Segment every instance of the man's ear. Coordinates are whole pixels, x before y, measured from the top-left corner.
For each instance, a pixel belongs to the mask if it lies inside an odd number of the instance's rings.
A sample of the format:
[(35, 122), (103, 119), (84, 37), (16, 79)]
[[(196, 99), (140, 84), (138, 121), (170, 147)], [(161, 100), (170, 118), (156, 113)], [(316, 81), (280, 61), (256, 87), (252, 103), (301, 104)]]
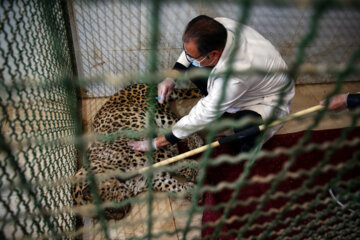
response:
[(221, 51), (217, 50), (215, 50), (211, 51), (208, 55), (208, 57), (220, 56), (221, 55)]
[(214, 56), (218, 59), (220, 59), (222, 52), (222, 50), (213, 50), (214, 54)]

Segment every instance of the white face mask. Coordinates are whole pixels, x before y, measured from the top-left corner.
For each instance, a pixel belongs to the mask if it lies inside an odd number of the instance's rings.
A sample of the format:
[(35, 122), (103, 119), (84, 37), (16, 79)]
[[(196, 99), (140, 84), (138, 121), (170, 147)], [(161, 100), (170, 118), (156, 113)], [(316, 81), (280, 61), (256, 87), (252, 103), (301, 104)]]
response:
[(202, 60), (198, 61), (195, 59), (186, 54), (188, 56), (186, 56), (189, 62), (191, 62), (192, 65), (196, 67), (203, 67), (205, 66), (201, 66), (200, 62), (201, 63), (204, 59), (205, 60), (207, 56), (205, 56)]
[[(210, 64), (209, 62), (209, 64), (205, 66), (201, 66), (200, 64), (203, 60), (199, 61), (198, 61), (194, 59), (192, 63), (193, 66), (198, 67), (205, 67), (209, 66), (214, 63), (215, 57), (211, 62)], [(203, 58), (205, 59), (207, 57)]]
[(195, 60), (193, 60), (192, 63), (193, 66), (198, 67), (204, 67), (202, 66), (201, 66), (199, 61)]

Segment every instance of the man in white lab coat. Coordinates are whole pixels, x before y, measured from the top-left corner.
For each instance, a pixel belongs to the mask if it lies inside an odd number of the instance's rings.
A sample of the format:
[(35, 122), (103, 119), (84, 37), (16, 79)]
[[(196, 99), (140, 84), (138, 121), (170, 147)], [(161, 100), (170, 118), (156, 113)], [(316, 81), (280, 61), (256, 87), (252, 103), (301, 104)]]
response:
[[(242, 24), (238, 48), (235, 50), (235, 33), (239, 23), (227, 18), (213, 18), (202, 15), (195, 18), (189, 22), (183, 35), (183, 50), (172, 71), (176, 73), (196, 67), (205, 67), (211, 71), (207, 79), (193, 81), (200, 89), (204, 96), (191, 110), (189, 114), (181, 118), (173, 127), (171, 133), (165, 136), (159, 136), (151, 141), (133, 141), (128, 143), (134, 150), (147, 151), (151, 143), (155, 149), (169, 144), (173, 144), (204, 128), (219, 116), (231, 116), (235, 119), (249, 116), (264, 120), (268, 119), (273, 112), (275, 117), (281, 118), (289, 113), (291, 102), (294, 95), (294, 85), (291, 79), (286, 74), (287, 66), (279, 53), (271, 43), (253, 29)], [(159, 103), (165, 102), (175, 87), (175, 79), (167, 78), (158, 85)], [(236, 50), (235, 55), (231, 64), (232, 73), (226, 82), (225, 73), (229, 66), (229, 57)], [(267, 139), (276, 133), (282, 126), (278, 126), (267, 131)], [(219, 101), (223, 88), (225, 88), (225, 95), (219, 106)], [(282, 103), (278, 104), (281, 92), (283, 92)]]

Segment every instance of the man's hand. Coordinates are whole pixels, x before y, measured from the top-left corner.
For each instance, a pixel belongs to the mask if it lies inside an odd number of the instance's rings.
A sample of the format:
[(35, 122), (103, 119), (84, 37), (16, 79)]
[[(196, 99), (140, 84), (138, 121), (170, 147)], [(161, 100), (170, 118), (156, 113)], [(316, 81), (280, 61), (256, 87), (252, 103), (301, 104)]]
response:
[[(330, 110), (339, 111), (347, 108), (347, 103), (348, 93), (346, 94), (342, 94), (336, 95), (331, 98), (328, 106)], [(326, 101), (327, 100), (323, 100), (319, 103), (322, 105), (325, 105)]]
[(163, 103), (167, 101), (167, 100), (170, 96), (175, 86), (175, 81), (171, 78), (166, 78), (166, 79), (162, 81), (162, 82), (158, 84), (158, 97), (160, 97), (161, 98), (157, 101), (162, 104)]
[[(133, 150), (138, 151), (143, 151), (141, 152), (149, 151), (150, 149), (150, 141), (148, 140), (145, 140), (141, 141), (131, 141), (127, 142), (127, 145), (131, 147), (132, 147)], [(153, 139), (151, 142), (152, 145), (155, 150), (157, 150), (156, 143), (156, 139)]]
[[(149, 151), (149, 140), (144, 140), (142, 141), (131, 141), (127, 142), (127, 145), (131, 147), (132, 147), (133, 150), (137, 151), (141, 151), (146, 152), (144, 151)], [(165, 136), (159, 136), (150, 141), (154, 149), (156, 150), (169, 144), (171, 143), (166, 140)]]

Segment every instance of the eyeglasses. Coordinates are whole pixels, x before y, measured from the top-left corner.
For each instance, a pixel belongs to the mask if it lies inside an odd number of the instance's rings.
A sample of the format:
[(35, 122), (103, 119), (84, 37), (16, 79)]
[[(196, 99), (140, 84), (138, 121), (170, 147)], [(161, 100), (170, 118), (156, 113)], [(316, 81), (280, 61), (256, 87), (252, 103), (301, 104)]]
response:
[[(183, 44), (183, 49), (186, 57), (189, 62), (192, 63), (195, 61), (198, 61), (195, 59), (201, 57), (201, 55), (195, 58), (191, 57), (187, 52), (185, 49), (184, 45)], [(198, 62), (200, 63), (209, 55), (207, 54), (206, 56), (199, 61)]]

